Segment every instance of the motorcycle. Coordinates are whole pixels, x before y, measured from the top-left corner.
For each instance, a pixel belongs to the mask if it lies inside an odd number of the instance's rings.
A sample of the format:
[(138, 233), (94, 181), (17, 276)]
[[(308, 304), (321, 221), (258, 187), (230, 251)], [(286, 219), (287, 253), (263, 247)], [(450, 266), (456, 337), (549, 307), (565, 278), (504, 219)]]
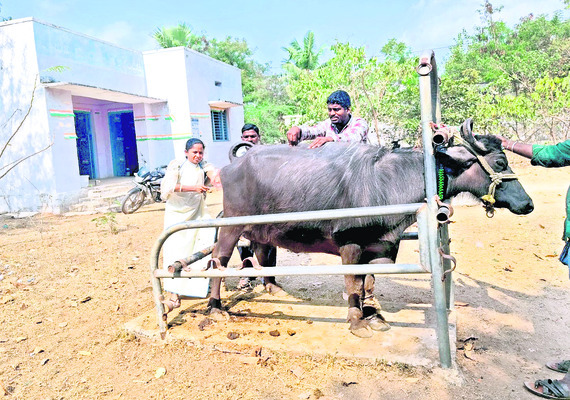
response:
[(136, 186), (128, 192), (122, 202), (121, 209), (124, 214), (131, 214), (138, 210), (144, 203), (147, 198), (149, 198), (154, 202), (161, 202), (160, 185), (163, 177), (164, 177), (167, 166), (161, 166), (151, 171), (147, 167), (143, 166), (134, 175), (134, 182)]

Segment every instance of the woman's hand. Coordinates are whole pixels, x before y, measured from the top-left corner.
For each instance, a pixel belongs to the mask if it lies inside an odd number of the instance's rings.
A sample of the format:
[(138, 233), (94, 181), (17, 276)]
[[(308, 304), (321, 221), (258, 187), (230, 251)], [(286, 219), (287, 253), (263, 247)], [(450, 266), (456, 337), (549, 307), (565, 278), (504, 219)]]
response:
[(208, 172), (207, 175), (211, 182), (214, 188), (218, 189), (222, 188), (220, 176), (220, 169), (216, 169)]
[(191, 191), (194, 191), (200, 193), (204, 193), (209, 191), (211, 189), (204, 185), (197, 185), (195, 186), (190, 186), (191, 189), (192, 187)]
[(188, 186), (181, 185), (177, 185), (175, 192), (191, 192), (204, 193), (210, 191), (210, 188), (204, 185)]

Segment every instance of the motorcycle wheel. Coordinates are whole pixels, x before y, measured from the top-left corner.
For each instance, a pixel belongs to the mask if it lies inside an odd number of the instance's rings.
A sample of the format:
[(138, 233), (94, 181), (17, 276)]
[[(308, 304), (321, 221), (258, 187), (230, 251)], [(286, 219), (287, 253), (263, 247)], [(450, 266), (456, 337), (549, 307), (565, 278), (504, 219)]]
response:
[(122, 203), (121, 209), (124, 214), (129, 214), (133, 213), (140, 208), (143, 204), (145, 200), (146, 194), (142, 189), (138, 188), (132, 188), (125, 197)]

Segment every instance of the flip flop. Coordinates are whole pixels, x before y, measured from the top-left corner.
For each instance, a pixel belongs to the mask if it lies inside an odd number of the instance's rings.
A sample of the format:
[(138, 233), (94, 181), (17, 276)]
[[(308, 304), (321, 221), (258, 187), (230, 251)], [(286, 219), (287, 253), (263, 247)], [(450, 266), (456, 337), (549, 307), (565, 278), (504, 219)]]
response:
[(552, 370), (563, 373), (568, 373), (568, 372), (570, 368), (570, 359), (568, 360), (559, 360), (550, 362), (546, 364), (546, 367)]
[(568, 385), (564, 382), (559, 380), (545, 379), (546, 380), (538, 380), (533, 383), (531, 382), (524, 382), (524, 386), (532, 393), (536, 395), (544, 398), (562, 400), (570, 400), (570, 389)]

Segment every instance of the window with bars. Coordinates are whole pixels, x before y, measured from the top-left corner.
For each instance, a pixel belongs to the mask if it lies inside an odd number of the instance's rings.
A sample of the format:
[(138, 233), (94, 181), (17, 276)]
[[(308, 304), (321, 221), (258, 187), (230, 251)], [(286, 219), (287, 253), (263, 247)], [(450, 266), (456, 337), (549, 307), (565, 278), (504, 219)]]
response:
[(229, 141), (229, 137), (227, 123), (226, 110), (211, 110), (211, 116), (213, 137), (213, 141)]

